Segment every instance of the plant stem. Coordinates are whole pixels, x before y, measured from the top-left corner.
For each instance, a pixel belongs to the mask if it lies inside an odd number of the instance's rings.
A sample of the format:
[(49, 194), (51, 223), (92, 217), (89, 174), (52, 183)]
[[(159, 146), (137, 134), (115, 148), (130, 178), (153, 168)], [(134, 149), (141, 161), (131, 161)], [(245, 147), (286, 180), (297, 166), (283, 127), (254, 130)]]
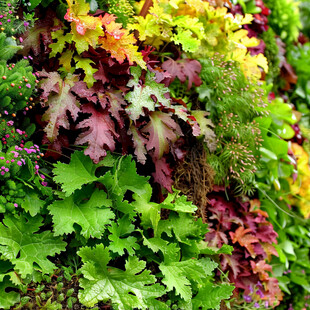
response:
[(143, 17), (145, 17), (146, 16), (148, 12), (150, 7), (153, 6), (153, 1), (151, 0), (146, 0), (141, 10), (139, 15)]

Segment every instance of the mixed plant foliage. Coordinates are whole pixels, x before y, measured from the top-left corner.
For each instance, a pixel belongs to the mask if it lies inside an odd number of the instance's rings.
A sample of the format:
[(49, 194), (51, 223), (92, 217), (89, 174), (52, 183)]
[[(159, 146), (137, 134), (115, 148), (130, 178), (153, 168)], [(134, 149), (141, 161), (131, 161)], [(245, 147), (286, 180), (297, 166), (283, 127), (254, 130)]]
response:
[(308, 1), (242, 0), (157, 0), (153, 1), (113, 0), (46, 0), (19, 1), (1, 0), (0, 5), (0, 210), (0, 309), (245, 309), (309, 309), (310, 248), (309, 221), (310, 216), (309, 167), (310, 145), (309, 28)]

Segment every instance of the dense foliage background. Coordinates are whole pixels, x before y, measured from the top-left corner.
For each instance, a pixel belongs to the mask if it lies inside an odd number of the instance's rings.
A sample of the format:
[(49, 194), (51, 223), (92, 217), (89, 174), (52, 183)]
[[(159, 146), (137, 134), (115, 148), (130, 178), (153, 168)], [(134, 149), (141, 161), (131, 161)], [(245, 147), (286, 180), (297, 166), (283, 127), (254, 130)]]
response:
[(310, 43), (310, 0), (186, 0), (135, 1), (131, 0), (44, 0), (20, 1), (0, 0), (0, 301), (1, 309), (277, 309), (310, 310), (310, 235), (309, 231), (310, 205)]

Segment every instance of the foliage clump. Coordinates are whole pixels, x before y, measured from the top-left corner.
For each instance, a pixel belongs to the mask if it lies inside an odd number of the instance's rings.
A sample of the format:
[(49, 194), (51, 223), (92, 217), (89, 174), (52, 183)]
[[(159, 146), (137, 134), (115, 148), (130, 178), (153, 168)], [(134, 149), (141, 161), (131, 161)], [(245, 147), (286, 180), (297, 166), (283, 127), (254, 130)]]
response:
[(246, 78), (237, 63), (231, 62), (227, 62), (218, 56), (209, 60), (201, 60), (202, 67), (201, 76), (203, 83), (197, 90), (199, 95), (199, 99), (205, 104), (205, 110), (209, 112), (211, 120), (216, 124), (215, 132), (217, 136), (218, 145), (216, 152), (208, 157), (208, 162), (216, 173), (215, 178), (215, 184), (233, 184), (237, 192), (242, 193), (251, 193), (255, 177), (254, 174), (258, 168), (260, 155), (259, 148), (261, 145), (261, 132), (258, 124), (256, 123), (255, 118), (264, 116), (268, 113), (266, 109), (267, 105), (264, 96), (264, 91), (257, 85)]

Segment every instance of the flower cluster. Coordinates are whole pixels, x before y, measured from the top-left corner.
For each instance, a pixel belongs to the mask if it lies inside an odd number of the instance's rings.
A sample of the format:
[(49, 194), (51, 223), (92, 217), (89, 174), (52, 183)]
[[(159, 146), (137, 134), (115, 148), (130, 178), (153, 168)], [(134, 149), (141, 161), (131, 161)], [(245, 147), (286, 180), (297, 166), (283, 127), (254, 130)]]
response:
[(22, 18), (17, 14), (17, 10), (19, 6), (19, 1), (13, 0), (9, 2), (4, 1), (0, 3), (0, 33), (3, 32), (8, 36), (12, 36), (15, 40), (14, 34), (15, 35), (25, 32), (29, 26), (33, 25), (34, 21), (34, 13), (24, 13)]

